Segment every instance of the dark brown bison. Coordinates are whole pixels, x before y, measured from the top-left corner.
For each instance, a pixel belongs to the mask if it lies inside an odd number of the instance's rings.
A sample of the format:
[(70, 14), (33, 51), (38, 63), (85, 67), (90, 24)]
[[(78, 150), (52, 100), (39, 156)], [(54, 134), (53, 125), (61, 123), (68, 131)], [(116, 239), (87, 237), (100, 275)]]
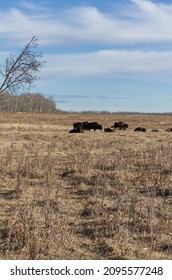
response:
[(98, 128), (98, 130), (102, 130), (102, 125), (97, 122), (89, 122), (91, 123), (87, 122), (89, 123), (85, 124), (85, 130), (89, 130), (89, 132), (92, 128), (95, 132)]
[(172, 128), (168, 128), (167, 130), (166, 128), (166, 132), (172, 132)]
[(73, 123), (73, 125), (74, 129), (79, 128), (83, 130), (85, 130), (85, 128), (88, 123), (87, 121), (83, 122), (77, 122)]
[(133, 130), (135, 131), (146, 132), (146, 129), (141, 127), (138, 127)]
[(82, 129), (85, 130), (86, 130), (86, 127), (88, 123), (88, 121), (84, 121), (83, 123), (82, 121)]
[(152, 129), (152, 132), (158, 132), (158, 130), (156, 129)]
[(111, 126), (111, 128), (120, 129), (123, 127), (124, 123), (125, 122), (115, 122), (113, 126)]
[(113, 128), (121, 130), (126, 130), (128, 128), (128, 124), (123, 122), (115, 122), (113, 126), (110, 127)]
[(74, 129), (78, 129), (82, 130), (82, 126), (83, 126), (82, 122), (77, 122), (73, 123), (73, 125)]
[(128, 128), (128, 124), (126, 123), (124, 123), (123, 128), (123, 130), (126, 130)]
[(104, 128), (104, 132), (113, 132), (114, 130), (113, 129), (108, 127), (109, 128)]
[(73, 129), (68, 132), (70, 133), (85, 133), (81, 130), (83, 129), (77, 128), (75, 129)]

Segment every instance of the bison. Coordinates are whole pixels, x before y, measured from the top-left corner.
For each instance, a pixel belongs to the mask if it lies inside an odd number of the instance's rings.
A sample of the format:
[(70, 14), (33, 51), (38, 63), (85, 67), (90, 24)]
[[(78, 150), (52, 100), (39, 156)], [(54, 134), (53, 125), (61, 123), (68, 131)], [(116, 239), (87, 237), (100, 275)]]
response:
[(110, 127), (113, 128), (121, 130), (126, 130), (128, 128), (128, 124), (123, 122), (115, 122), (113, 126)]
[(146, 132), (146, 129), (141, 127), (138, 127), (133, 130), (135, 131)]
[(114, 130), (113, 129), (108, 127), (109, 128), (104, 128), (104, 132), (113, 132)]
[(123, 128), (123, 130), (126, 130), (128, 128), (128, 124), (126, 123), (124, 123)]
[(88, 121), (87, 125), (86, 123), (84, 129), (87, 130), (91, 131), (89, 130), (93, 129), (95, 132), (98, 128), (98, 130), (102, 130), (102, 125), (97, 122), (91, 122), (89, 123)]
[(78, 128), (70, 130), (69, 133), (83, 133), (82, 128), (81, 130), (78, 126)]
[(156, 129), (152, 129), (152, 132), (158, 132), (158, 130)]
[(172, 132), (172, 128), (168, 128), (167, 130), (166, 128), (166, 132)]
[(88, 123), (88, 121), (84, 121), (83, 123), (82, 121), (82, 129), (85, 130), (86, 130), (86, 127)]
[(73, 123), (73, 125), (74, 129), (78, 129), (82, 130), (83, 125), (82, 122), (77, 122)]
[(79, 128), (82, 130), (85, 130), (85, 128), (88, 123), (87, 121), (83, 122), (77, 122), (73, 123), (73, 125), (74, 129)]

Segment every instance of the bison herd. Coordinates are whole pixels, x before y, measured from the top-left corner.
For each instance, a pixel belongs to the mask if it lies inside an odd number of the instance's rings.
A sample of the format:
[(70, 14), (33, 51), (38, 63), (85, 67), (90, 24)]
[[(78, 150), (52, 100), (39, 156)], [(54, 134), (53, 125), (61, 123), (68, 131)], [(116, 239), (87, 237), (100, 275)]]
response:
[[(102, 125), (97, 122), (90, 122), (84, 121), (86, 122), (79, 122), (73, 123), (73, 129), (68, 132), (71, 133), (83, 133), (85, 129), (86, 130), (92, 130), (96, 131), (97, 130), (101, 130), (103, 129)], [(112, 132), (116, 130), (117, 129), (122, 130), (126, 130), (128, 128), (128, 124), (123, 122), (115, 122), (114, 125), (111, 126), (111, 128), (107, 127), (108, 128), (104, 128), (104, 132)]]
[[(97, 130), (101, 130), (103, 129), (102, 125), (97, 122), (91, 122), (85, 121), (83, 122), (77, 122), (73, 123), (73, 129), (70, 130), (69, 133), (83, 133), (84, 131), (88, 131), (92, 130), (96, 131)], [(110, 127), (104, 128), (104, 132), (114, 132), (116, 130), (126, 130), (128, 128), (128, 124), (120, 121), (121, 122), (116, 122)]]
[[(97, 122), (91, 122), (85, 121), (83, 122), (77, 122), (73, 123), (73, 129), (70, 130), (69, 133), (84, 133), (84, 131), (88, 131), (92, 130), (96, 131), (97, 130), (102, 130), (103, 128), (103, 126)], [(127, 123), (120, 121), (121, 122), (116, 122), (110, 127), (108, 127), (104, 128), (104, 132), (110, 133), (115, 131), (118, 130), (125, 130), (129, 127)], [(137, 127), (133, 130), (136, 132), (146, 132), (146, 128), (142, 127)], [(165, 130), (168, 132), (172, 132), (172, 128), (169, 128)], [(158, 130), (157, 129), (153, 129), (150, 131), (154, 132), (158, 132)]]

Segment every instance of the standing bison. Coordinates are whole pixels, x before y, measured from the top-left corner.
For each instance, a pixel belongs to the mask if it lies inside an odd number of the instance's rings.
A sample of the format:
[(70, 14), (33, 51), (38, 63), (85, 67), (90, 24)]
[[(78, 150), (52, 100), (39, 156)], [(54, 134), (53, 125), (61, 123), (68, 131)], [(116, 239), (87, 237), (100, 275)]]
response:
[(78, 129), (79, 128), (81, 130), (85, 130), (85, 128), (88, 123), (87, 121), (83, 122), (77, 122), (73, 123), (73, 127), (74, 129)]
[(82, 126), (83, 126), (82, 122), (75, 122), (74, 124), (73, 122), (73, 127), (74, 129), (78, 129), (82, 130)]
[(112, 128), (122, 130), (126, 130), (128, 128), (128, 124), (123, 122), (115, 122), (113, 126), (110, 127)]
[(102, 130), (102, 125), (97, 122), (89, 122), (91, 123), (87, 122), (89, 123), (85, 124), (84, 128), (85, 130), (89, 130), (89, 132), (92, 128), (94, 131), (98, 130)]
[(88, 123), (88, 121), (84, 121), (83, 123), (82, 121), (82, 129), (85, 130), (86, 130), (86, 127)]

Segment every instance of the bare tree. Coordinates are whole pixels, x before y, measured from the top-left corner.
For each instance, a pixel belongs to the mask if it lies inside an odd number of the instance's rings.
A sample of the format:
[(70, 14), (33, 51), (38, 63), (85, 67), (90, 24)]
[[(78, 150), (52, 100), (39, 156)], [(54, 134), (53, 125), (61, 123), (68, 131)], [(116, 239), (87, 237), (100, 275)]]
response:
[(52, 97), (45, 97), (43, 94), (39, 93), (23, 93), (18, 95), (14, 95), (9, 93), (6, 93), (3, 102), (0, 102), (0, 112), (4, 111), (5, 112), (24, 112), (43, 113), (53, 113), (60, 112), (60, 110), (56, 108), (56, 104)]
[(3, 82), (0, 86), (0, 96), (2, 97), (4, 96), (6, 92), (10, 92), (11, 94), (15, 94), (19, 92), (21, 90), (25, 89), (29, 90), (39, 78), (37, 74), (37, 73), (42, 65), (43, 67), (44, 61), (39, 61), (42, 56), (38, 51), (38, 37), (34, 36), (33, 36), (26, 46), (21, 50), (18, 55), (10, 54), (8, 58), (6, 58), (5, 64), (0, 67), (0, 73), (3, 78)]

